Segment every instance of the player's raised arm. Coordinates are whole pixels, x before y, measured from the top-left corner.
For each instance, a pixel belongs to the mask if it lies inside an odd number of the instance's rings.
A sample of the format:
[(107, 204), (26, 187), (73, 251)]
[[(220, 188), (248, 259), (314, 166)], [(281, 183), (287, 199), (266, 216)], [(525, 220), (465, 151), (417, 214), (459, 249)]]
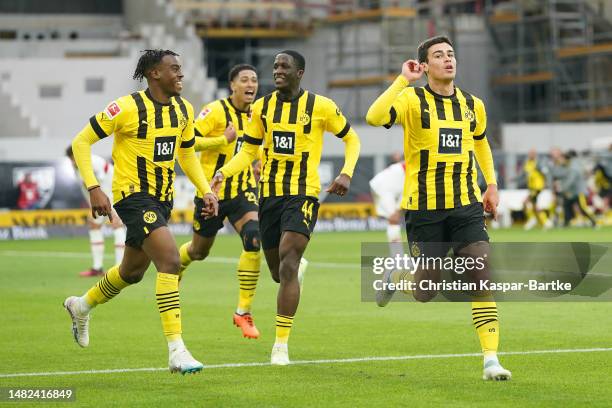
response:
[(121, 114), (125, 108), (122, 109), (120, 101), (113, 101), (108, 105), (104, 111), (98, 113), (90, 118), (89, 122), (73, 140), (72, 144), (72, 148), (74, 159), (82, 179), (87, 189), (90, 193), (90, 199), (92, 214), (94, 218), (98, 215), (112, 217), (111, 203), (108, 197), (101, 191), (99, 182), (95, 175), (91, 160), (91, 145), (112, 134), (120, 126)]
[(388, 128), (397, 122), (401, 122), (405, 109), (402, 103), (396, 107), (398, 97), (403, 90), (411, 83), (421, 78), (423, 74), (423, 67), (415, 60), (407, 60), (402, 66), (402, 72), (394, 81), (386, 91), (378, 97), (370, 107), (366, 115), (366, 121), (369, 125), (376, 126), (384, 126)]
[(327, 192), (342, 196), (346, 194), (350, 187), (350, 183), (360, 152), (360, 141), (358, 136), (348, 121), (334, 103), (330, 101), (330, 105), (328, 109), (328, 115), (326, 123), (326, 130), (333, 133), (345, 143), (345, 159), (343, 168), (332, 184), (326, 190)]

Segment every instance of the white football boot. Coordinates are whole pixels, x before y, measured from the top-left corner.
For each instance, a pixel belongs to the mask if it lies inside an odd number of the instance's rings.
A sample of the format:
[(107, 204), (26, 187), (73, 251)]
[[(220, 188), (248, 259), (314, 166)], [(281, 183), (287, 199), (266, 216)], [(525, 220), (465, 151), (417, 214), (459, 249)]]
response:
[(180, 372), (182, 375), (196, 373), (202, 371), (204, 365), (200, 362), (194, 359), (190, 353), (185, 347), (181, 347), (176, 349), (169, 352), (169, 369), (171, 373), (176, 373)]
[(73, 336), (78, 345), (82, 347), (87, 347), (89, 344), (89, 335), (88, 331), (89, 321), (89, 312), (83, 313), (79, 307), (79, 297), (75, 296), (70, 296), (64, 301), (63, 306), (70, 315), (72, 322), (72, 330)]
[(288, 355), (288, 349), (287, 344), (281, 344), (274, 344), (271, 354), (271, 365), (278, 365), (282, 366), (290, 364), (290, 361)]
[(494, 360), (490, 360), (485, 363), (483, 371), (483, 380), (490, 380), (501, 381), (510, 380), (512, 376), (511, 372), (508, 370), (503, 368), (498, 361)]

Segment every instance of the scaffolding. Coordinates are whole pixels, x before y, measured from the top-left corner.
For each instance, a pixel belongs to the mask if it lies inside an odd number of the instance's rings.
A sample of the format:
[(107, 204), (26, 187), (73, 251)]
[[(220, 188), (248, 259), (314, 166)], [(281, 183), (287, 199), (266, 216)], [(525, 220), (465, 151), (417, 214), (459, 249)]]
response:
[(486, 7), (488, 27), (494, 45), (491, 50), (491, 56), (496, 62), (491, 73), (491, 79), (502, 120), (512, 122), (591, 121), (612, 119), (612, 24), (603, 15), (602, 10), (594, 8), (594, 1), (580, 0), (518, 0), (501, 2), (488, 0)]

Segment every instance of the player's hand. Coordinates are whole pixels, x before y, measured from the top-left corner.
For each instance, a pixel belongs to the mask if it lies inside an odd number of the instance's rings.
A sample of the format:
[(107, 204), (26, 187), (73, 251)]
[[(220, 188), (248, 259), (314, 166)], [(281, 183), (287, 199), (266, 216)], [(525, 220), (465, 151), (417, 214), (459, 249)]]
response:
[(325, 191), (332, 194), (336, 194), (340, 196), (344, 196), (348, 191), (350, 187), (351, 177), (346, 174), (341, 173), (334, 181)]
[(112, 207), (111, 203), (109, 199), (99, 186), (94, 188), (89, 191), (92, 214), (92, 217), (95, 218), (98, 216), (108, 216), (110, 221), (112, 222)]
[(217, 171), (213, 177), (211, 181), (211, 187), (212, 191), (216, 194), (218, 194), (222, 181), (223, 183), (224, 178), (223, 174), (219, 171)]
[(402, 68), (402, 74), (409, 82), (413, 82), (421, 78), (424, 72), (422, 65), (418, 61), (414, 60), (408, 60), (403, 63)]
[(209, 218), (218, 215), (218, 200), (215, 195), (211, 193), (203, 194), (203, 205), (201, 215), (205, 218)]
[(224, 136), (226, 137), (228, 144), (233, 142), (236, 138), (237, 136), (235, 128), (233, 126), (232, 122), (229, 122), (227, 127), (224, 132)]
[(497, 185), (493, 184), (489, 184), (486, 191), (483, 196), (483, 202), (484, 210), (492, 215), (494, 220), (497, 220), (497, 208), (499, 204), (499, 196), (497, 188)]

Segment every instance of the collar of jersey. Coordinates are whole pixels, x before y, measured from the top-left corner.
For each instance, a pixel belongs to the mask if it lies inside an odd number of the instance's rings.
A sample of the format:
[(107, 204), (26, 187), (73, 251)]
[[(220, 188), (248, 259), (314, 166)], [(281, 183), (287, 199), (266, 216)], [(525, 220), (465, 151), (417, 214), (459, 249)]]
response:
[(248, 114), (251, 112), (247, 111), (243, 111), (239, 109), (234, 105), (233, 104), (230, 97), (225, 98), (232, 108), (237, 112), (235, 113), (241, 113)]
[(297, 96), (292, 99), (288, 100), (283, 100), (285, 99), (280, 98), (280, 93), (277, 91), (276, 91), (278, 99), (283, 102), (291, 102), (299, 99), (304, 93), (305, 92), (303, 88), (300, 88), (300, 91), (299, 91)]
[(426, 84), (424, 88), (431, 94), (436, 97), (441, 98), (452, 98), (456, 95), (457, 91), (455, 86), (453, 89), (454, 91), (452, 95), (447, 96), (443, 95), (441, 95), (435, 92), (430, 88), (429, 84)]
[(144, 92), (148, 99), (152, 101), (155, 105), (168, 106), (169, 106), (172, 104), (170, 100), (168, 103), (162, 103), (154, 99), (148, 88)]

